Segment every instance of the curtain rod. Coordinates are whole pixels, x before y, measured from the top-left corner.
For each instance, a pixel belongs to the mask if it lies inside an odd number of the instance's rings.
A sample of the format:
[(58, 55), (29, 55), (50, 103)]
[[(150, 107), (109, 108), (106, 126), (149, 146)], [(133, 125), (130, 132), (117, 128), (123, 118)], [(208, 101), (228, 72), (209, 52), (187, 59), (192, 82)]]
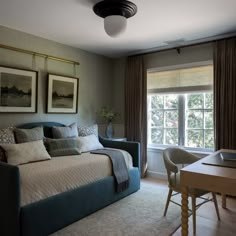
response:
[(13, 47), (6, 45), (0, 44), (0, 48), (1, 48), (14, 51), (23, 53), (32, 55), (45, 58), (53, 60), (67, 63), (77, 65), (81, 64), (80, 63), (75, 61), (69, 60), (62, 58), (57, 57), (45, 54), (39, 53), (33, 51), (21, 49), (19, 48)]
[(182, 45), (177, 45), (172, 47), (160, 49), (150, 49), (150, 51), (143, 52), (139, 52), (129, 55), (130, 56), (143, 56), (148, 54), (152, 54), (156, 53), (161, 52), (172, 50), (177, 50), (178, 53), (180, 53), (180, 49), (183, 48), (194, 46), (202, 45), (203, 44), (212, 43), (216, 42), (220, 40), (233, 38), (236, 37), (236, 33), (231, 34), (226, 35), (222, 36), (216, 37), (214, 39), (210, 38), (205, 38), (205, 41), (200, 41), (193, 43)]

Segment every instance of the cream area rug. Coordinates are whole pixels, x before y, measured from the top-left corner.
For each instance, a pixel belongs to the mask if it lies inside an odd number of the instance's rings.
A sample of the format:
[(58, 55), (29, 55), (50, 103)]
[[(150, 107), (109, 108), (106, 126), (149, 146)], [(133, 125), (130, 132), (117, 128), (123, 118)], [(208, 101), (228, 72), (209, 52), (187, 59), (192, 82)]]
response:
[(147, 180), (142, 180), (140, 190), (90, 215), (62, 229), (51, 235), (52, 236), (127, 236), (167, 236), (172, 234), (181, 224), (181, 211), (180, 207), (170, 203), (166, 218), (163, 215), (164, 209), (168, 191), (168, 187), (164, 185), (159, 185)]

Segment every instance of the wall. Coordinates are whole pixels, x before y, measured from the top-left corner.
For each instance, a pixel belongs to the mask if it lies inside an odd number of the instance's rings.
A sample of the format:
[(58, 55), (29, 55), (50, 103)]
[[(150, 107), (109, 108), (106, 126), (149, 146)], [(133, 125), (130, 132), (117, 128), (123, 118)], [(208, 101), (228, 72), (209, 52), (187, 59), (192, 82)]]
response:
[[(160, 52), (148, 54), (144, 56), (145, 65), (147, 70), (155, 68), (162, 67), (172, 66), (184, 64), (193, 63), (204, 61), (208, 61), (213, 59), (213, 47), (211, 43), (206, 44), (201, 45), (182, 48), (179, 55), (176, 50), (171, 50)], [(118, 84), (117, 89), (114, 93), (115, 97), (113, 98), (113, 102), (124, 114), (124, 98), (120, 100), (120, 94), (124, 94), (124, 78), (125, 62), (125, 58), (114, 60), (113, 65), (114, 69), (117, 73), (114, 78), (115, 79), (114, 84)], [(152, 149), (148, 148), (148, 174), (154, 177), (161, 178), (166, 178), (166, 172), (163, 161), (162, 156), (162, 150), (156, 149)], [(200, 156), (204, 156), (204, 154), (200, 154)], [(123, 85), (123, 90), (121, 89)]]
[(79, 79), (79, 91), (78, 114), (46, 114), (46, 101), (47, 73), (53, 73), (68, 76), (74, 76), (74, 72), (73, 65), (65, 63), (49, 60), (45, 64), (45, 59), (38, 57), (36, 58), (35, 69), (32, 65), (32, 57), (33, 56), (0, 48), (0, 65), (28, 69), (33, 69), (39, 71), (38, 82), (38, 113), (34, 114), (10, 114), (0, 113), (0, 127), (5, 127), (11, 125), (17, 125), (29, 122), (40, 121), (57, 121), (65, 124), (69, 124), (73, 122), (77, 122), (83, 125), (91, 124), (96, 122), (96, 110), (103, 105), (112, 105), (112, 78), (113, 64), (111, 59), (58, 43), (41, 38), (28, 34), (0, 26), (0, 44), (3, 44), (24, 49), (67, 59), (80, 62), (80, 66), (76, 66), (76, 75)]

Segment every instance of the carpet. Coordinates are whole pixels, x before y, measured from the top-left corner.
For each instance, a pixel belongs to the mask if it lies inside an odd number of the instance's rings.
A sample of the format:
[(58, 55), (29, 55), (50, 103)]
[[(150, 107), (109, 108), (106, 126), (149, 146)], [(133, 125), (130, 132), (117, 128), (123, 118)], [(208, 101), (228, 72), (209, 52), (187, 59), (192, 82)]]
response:
[(52, 234), (51, 236), (125, 236), (167, 236), (172, 234), (181, 224), (181, 211), (180, 207), (170, 203), (166, 218), (163, 215), (168, 190), (167, 186), (158, 185), (149, 181), (141, 180), (141, 189), (137, 192), (94, 213)]

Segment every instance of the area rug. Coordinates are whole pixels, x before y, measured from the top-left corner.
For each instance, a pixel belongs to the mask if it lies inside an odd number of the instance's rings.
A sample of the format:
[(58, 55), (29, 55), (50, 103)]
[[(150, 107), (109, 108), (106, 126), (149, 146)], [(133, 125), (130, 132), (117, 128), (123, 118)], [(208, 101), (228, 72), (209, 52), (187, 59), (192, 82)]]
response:
[(141, 181), (141, 189), (137, 192), (121, 200), (78, 221), (62, 229), (51, 235), (52, 236), (126, 236), (169, 236), (181, 225), (181, 211), (180, 207), (170, 203), (166, 218), (163, 215), (164, 209), (168, 191), (168, 186), (160, 186), (149, 181)]

